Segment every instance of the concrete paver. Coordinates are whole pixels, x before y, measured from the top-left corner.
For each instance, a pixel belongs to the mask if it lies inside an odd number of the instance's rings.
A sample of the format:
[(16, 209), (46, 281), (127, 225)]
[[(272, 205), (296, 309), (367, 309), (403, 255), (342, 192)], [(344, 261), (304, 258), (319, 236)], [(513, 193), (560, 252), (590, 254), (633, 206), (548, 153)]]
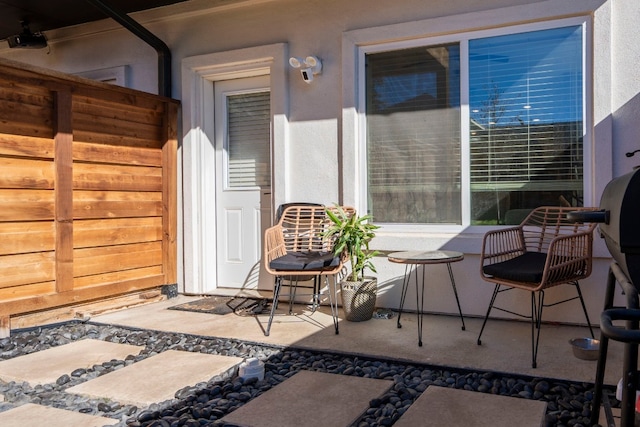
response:
[(300, 371), (288, 379), (224, 417), (223, 421), (242, 426), (279, 427), (306, 427), (345, 426), (351, 425), (369, 406), (370, 400), (381, 395), (393, 385), (393, 381), (348, 376), (310, 371)]
[(442, 387), (430, 386), (409, 408), (394, 425), (394, 427), (412, 427), (416, 426), (429, 427), (455, 426), (476, 427), (539, 427), (544, 425), (544, 418), (546, 410), (546, 403), (539, 401)]
[(67, 392), (79, 394), (97, 398), (107, 398), (121, 403), (134, 405), (142, 407), (172, 399), (177, 391), (185, 387), (208, 381), (214, 377), (228, 371), (243, 362), (242, 358), (172, 350), (168, 350), (107, 374), (67, 389)]
[[(573, 354), (569, 339), (589, 336), (588, 328), (581, 326), (546, 324), (542, 326), (537, 368), (531, 368), (531, 322), (491, 320), (483, 334), (482, 345), (476, 345), (483, 318), (465, 317), (466, 331), (461, 330), (459, 316), (425, 315), (423, 336), (424, 346), (419, 348), (417, 341), (417, 315), (413, 313), (402, 313), (403, 328), (396, 327), (397, 316), (390, 319), (373, 319), (363, 322), (340, 321), (340, 334), (335, 334), (329, 307), (323, 305), (314, 313), (307, 312), (303, 306), (293, 306), (297, 315), (288, 315), (288, 304), (280, 304), (269, 336), (265, 337), (263, 332), (268, 319), (268, 312), (258, 316), (216, 315), (170, 310), (166, 307), (189, 301), (199, 297), (181, 296), (162, 302), (98, 316), (92, 320), (108, 324), (209, 336), (240, 339), (252, 342), (307, 348), (322, 351), (333, 351), (404, 360), (437, 365), (511, 373), (538, 377), (557, 378), (585, 382), (595, 382), (596, 362), (577, 359)], [(610, 341), (605, 376), (605, 383), (616, 385), (622, 373), (623, 343)], [(597, 337), (600, 331), (594, 330)]]
[[(486, 331), (482, 347), (475, 344), (482, 319), (467, 318), (467, 331), (460, 331), (459, 317), (434, 315), (425, 316), (424, 348), (416, 344), (416, 314), (403, 314), (403, 329), (396, 328), (396, 320), (373, 319), (366, 322), (341, 322), (340, 335), (335, 335), (329, 309), (323, 306), (314, 313), (296, 305), (296, 316), (286, 314), (287, 305), (283, 304), (269, 338), (262, 333), (268, 316), (214, 315), (171, 310), (166, 307), (194, 299), (182, 296), (171, 300), (98, 316), (94, 319), (100, 323), (209, 336), (227, 337), (279, 345), (289, 345), (323, 351), (341, 351), (374, 357), (378, 356), (438, 365), (489, 370), (579, 381), (593, 381), (596, 362), (579, 360), (572, 355), (567, 339), (585, 335), (585, 327), (561, 325), (543, 325), (538, 369), (531, 369), (528, 341), (531, 326), (525, 322), (492, 321), (491, 329)], [(319, 417), (322, 425), (347, 426), (368, 407), (369, 400), (382, 394), (391, 384), (387, 381), (302, 371), (228, 415), (225, 420), (240, 425), (281, 426), (308, 425)], [(170, 350), (69, 389), (68, 391), (143, 407), (170, 399), (183, 387), (205, 381), (240, 364), (243, 359)], [(536, 427), (544, 415), (544, 403), (461, 390), (439, 389), (431, 385), (396, 423), (398, 427), (418, 425), (461, 425), (447, 420), (446, 416), (456, 413), (466, 426), (505, 425), (529, 426), (524, 421), (531, 420)], [(62, 375), (113, 359), (123, 360), (128, 354), (137, 354), (141, 347), (90, 340), (82, 341), (0, 362), (0, 381), (26, 381), (32, 384), (53, 382)], [(17, 408), (0, 413), (0, 426), (46, 425), (36, 417), (52, 408), (33, 405), (29, 413), (29, 422), (24, 423), (23, 412)], [(615, 385), (621, 373), (622, 345), (610, 343), (605, 383)], [(78, 421), (54, 424), (61, 416), (48, 414), (47, 426), (85, 426)], [(505, 408), (516, 408), (517, 417)], [(534, 404), (519, 410), (520, 404)], [(485, 424), (473, 424), (479, 420), (486, 420)]]
[(71, 374), (74, 370), (82, 368), (86, 369), (98, 364), (114, 359), (123, 360), (129, 355), (137, 355), (145, 347), (115, 343), (92, 339), (85, 339), (56, 347), (7, 360), (0, 361), (0, 380), (6, 381), (27, 382), (31, 385), (53, 383), (61, 376), (65, 374)]
[(37, 426), (58, 427), (99, 427), (116, 424), (118, 420), (104, 417), (94, 416), (56, 408), (33, 404), (25, 404), (4, 412), (0, 412), (0, 425), (3, 427), (18, 427)]

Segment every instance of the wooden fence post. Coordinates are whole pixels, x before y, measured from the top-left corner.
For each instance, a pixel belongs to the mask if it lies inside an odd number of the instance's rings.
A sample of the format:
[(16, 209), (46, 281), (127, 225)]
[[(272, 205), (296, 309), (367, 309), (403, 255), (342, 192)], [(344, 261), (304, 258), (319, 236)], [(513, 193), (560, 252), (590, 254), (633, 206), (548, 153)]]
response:
[(68, 89), (54, 92), (55, 108), (54, 112), (55, 168), (55, 214), (56, 236), (56, 254), (55, 258), (56, 272), (56, 292), (72, 291), (74, 286), (73, 281), (73, 163), (72, 144), (73, 140), (72, 121), (72, 92)]

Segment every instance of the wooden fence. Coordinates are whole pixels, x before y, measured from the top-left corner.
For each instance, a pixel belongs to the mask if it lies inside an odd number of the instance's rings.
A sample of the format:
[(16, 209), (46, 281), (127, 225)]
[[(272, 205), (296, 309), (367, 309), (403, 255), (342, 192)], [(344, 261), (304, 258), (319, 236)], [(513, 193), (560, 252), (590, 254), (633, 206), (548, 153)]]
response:
[(122, 294), (176, 283), (176, 233), (177, 199), (176, 176), (176, 125), (179, 105), (177, 101), (145, 93), (0, 60), (0, 321), (6, 324), (11, 315), (116, 296)]

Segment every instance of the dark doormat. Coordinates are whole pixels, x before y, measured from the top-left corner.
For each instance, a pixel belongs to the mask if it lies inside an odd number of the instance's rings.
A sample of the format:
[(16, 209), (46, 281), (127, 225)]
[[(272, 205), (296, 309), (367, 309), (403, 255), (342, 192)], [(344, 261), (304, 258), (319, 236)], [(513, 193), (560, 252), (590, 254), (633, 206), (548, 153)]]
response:
[(260, 314), (266, 310), (268, 305), (268, 300), (264, 298), (236, 297), (216, 296), (210, 296), (198, 300), (170, 307), (168, 309), (212, 314), (223, 315), (233, 313), (240, 315), (244, 315), (248, 316)]

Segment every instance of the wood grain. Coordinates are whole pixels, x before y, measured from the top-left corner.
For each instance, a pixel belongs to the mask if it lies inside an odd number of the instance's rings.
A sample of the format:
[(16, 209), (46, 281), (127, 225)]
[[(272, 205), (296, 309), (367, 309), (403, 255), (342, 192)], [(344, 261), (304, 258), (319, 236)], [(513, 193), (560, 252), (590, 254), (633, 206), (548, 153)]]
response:
[(177, 279), (177, 133), (178, 101), (113, 85), (88, 80), (0, 58), (0, 217), (0, 320), (9, 322), (9, 316), (105, 298), (175, 283)]

